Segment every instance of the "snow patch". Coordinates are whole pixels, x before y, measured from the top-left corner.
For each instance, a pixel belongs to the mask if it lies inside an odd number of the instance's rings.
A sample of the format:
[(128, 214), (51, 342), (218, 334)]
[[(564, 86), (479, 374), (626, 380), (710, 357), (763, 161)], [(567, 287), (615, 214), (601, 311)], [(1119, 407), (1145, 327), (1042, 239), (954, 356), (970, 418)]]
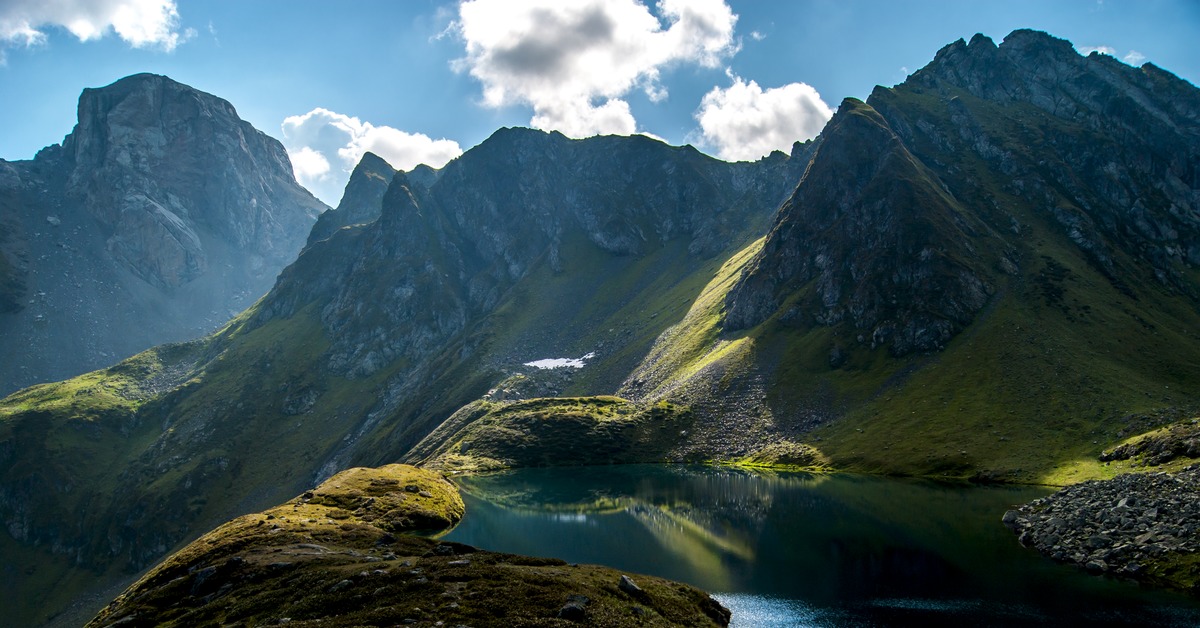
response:
[(568, 368), (581, 368), (586, 365), (586, 361), (595, 357), (595, 352), (590, 352), (578, 358), (548, 358), (524, 363), (525, 366), (529, 366), (541, 369)]

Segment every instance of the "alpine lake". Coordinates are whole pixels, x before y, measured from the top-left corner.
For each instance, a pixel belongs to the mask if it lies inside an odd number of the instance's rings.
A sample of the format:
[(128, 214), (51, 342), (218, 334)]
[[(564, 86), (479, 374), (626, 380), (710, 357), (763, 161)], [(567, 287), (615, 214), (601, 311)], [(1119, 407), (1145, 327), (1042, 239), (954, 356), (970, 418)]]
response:
[(852, 475), (763, 472), (723, 467), (652, 465), (528, 469), (457, 478), (468, 508), (464, 521), (442, 538), (491, 550), (607, 565), (624, 571), (665, 577), (702, 587), (733, 611), (733, 627), (807, 626), (1200, 626), (1200, 600), (1099, 576), (1053, 562), (1020, 545), (1000, 521), (1005, 510), (1051, 493), (1047, 487), (983, 486)]

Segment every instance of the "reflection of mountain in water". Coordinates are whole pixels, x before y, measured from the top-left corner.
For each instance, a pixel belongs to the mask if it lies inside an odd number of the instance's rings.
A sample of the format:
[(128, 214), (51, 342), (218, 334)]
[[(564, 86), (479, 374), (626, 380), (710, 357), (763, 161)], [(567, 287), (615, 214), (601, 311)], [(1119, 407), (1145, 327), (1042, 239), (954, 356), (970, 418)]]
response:
[[(1122, 625), (1174, 617), (1200, 618), (1195, 603), (1088, 576), (1045, 561), (1018, 546), (998, 520), (1005, 509), (1046, 494), (1044, 489), (1025, 487), (978, 487), (849, 475), (761, 474), (726, 468), (661, 466), (601, 466), (583, 469), (529, 469), (459, 480), (467, 495), (468, 515), (448, 539), (499, 551), (554, 556), (681, 580), (718, 593), (745, 593), (772, 608), (793, 608), (792, 602), (838, 625), (893, 625), (897, 623), (950, 625), (1055, 623), (1055, 618)], [(724, 597), (736, 606), (745, 603), (745, 595)]]

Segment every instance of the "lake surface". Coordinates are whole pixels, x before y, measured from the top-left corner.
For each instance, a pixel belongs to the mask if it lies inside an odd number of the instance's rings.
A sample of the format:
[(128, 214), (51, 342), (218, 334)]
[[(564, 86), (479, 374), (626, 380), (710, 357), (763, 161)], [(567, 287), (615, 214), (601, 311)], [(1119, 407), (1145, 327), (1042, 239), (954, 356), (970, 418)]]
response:
[(1021, 546), (999, 520), (1007, 509), (1051, 492), (1037, 487), (975, 487), (922, 481), (845, 475), (822, 476), (798, 473), (762, 474), (724, 468), (639, 465), (560, 469), (531, 469), (459, 480), (467, 506), (466, 518), (444, 538), (496, 551), (562, 558), (570, 562), (592, 563), (684, 581), (709, 591), (733, 612), (733, 626), (1023, 626), (1027, 625), (1200, 626), (1200, 603), (1183, 596), (1149, 590), (1058, 565)]

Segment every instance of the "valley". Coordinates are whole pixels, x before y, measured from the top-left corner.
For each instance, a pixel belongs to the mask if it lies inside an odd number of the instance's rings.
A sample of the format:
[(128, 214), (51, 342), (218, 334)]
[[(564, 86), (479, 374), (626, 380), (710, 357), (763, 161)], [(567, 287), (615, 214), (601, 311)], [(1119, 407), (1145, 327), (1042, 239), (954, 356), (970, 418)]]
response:
[[(21, 625), (87, 620), (103, 603), (61, 614), (82, 595), (119, 588), (221, 523), (301, 496), (347, 469), (408, 463), (456, 476), (518, 468), (648, 463), (699, 463), (787, 470), (786, 483), (839, 486), (838, 503), (890, 499), (903, 483), (854, 495), (855, 473), (964, 483), (1063, 486), (1128, 472), (1188, 467), (1200, 456), (1187, 440), (1200, 386), (1200, 91), (1149, 62), (1136, 68), (1037, 31), (1017, 30), (998, 45), (983, 35), (951, 43), (901, 84), (842, 102), (819, 137), (754, 161), (729, 162), (641, 135), (571, 139), (557, 132), (504, 127), (442, 168), (400, 171), (369, 151), (354, 169), (339, 207), (314, 216), (320, 202), (290, 187), (260, 228), (269, 232), (283, 214), (312, 231), (286, 242), (299, 252), (263, 297), (248, 283), (237, 299), (258, 299), (209, 335), (156, 346), (106, 368), (17, 391), (0, 401), (0, 543), (6, 573), (22, 575), (0, 597)], [(693, 529), (709, 515), (671, 519), (670, 505), (632, 506), (625, 495), (600, 502)], [(36, 284), (0, 255), (0, 289), (16, 293)], [(83, 141), (70, 139), (29, 164), (60, 178), (56, 155)], [(171, 281), (170, 261), (199, 259), (184, 251), (141, 273)], [(1174, 457), (1139, 444), (1181, 433)], [(530, 361), (589, 355), (577, 365), (541, 370)], [(701, 538), (680, 541), (737, 553), (737, 540)], [(165, 84), (166, 78), (131, 77), (113, 85)], [(503, 477), (463, 478), (464, 490)], [(771, 481), (730, 472), (742, 484)], [(927, 521), (902, 525), (906, 530), (938, 527)], [(1043, 489), (1020, 488), (1021, 500)]]

